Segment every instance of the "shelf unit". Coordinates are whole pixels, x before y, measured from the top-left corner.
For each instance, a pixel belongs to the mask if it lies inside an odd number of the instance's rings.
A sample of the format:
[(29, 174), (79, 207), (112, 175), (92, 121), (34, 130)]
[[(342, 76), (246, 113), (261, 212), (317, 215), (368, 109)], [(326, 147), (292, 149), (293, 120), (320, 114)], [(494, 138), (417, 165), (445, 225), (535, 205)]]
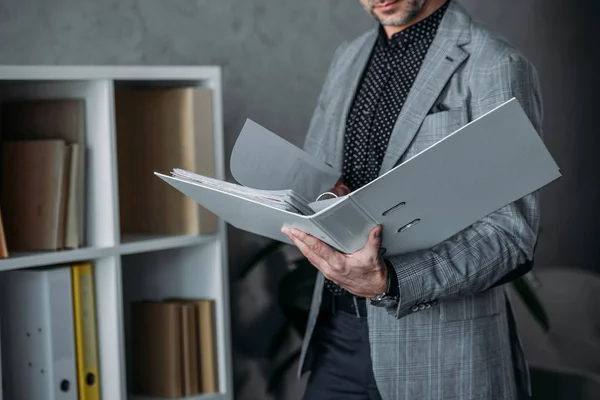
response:
[(128, 306), (131, 301), (149, 297), (176, 296), (189, 296), (215, 299), (219, 385), (220, 393), (185, 398), (200, 400), (233, 400), (230, 329), (226, 223), (219, 219), (217, 234), (194, 236), (121, 236), (119, 227), (118, 174), (116, 150), (115, 93), (122, 84), (149, 87), (167, 87), (198, 86), (211, 89), (213, 101), (215, 176), (220, 179), (225, 178), (223, 138), (221, 71), (217, 66), (184, 67), (168, 66), (0, 66), (0, 101), (20, 99), (84, 98), (86, 117), (86, 152), (87, 158), (85, 192), (86, 243), (84, 248), (72, 250), (16, 254), (0, 260), (0, 279), (4, 271), (85, 261), (93, 261), (96, 290), (96, 307), (100, 372), (101, 399), (120, 400), (144, 399), (130, 393), (128, 389), (129, 375), (129, 341)]

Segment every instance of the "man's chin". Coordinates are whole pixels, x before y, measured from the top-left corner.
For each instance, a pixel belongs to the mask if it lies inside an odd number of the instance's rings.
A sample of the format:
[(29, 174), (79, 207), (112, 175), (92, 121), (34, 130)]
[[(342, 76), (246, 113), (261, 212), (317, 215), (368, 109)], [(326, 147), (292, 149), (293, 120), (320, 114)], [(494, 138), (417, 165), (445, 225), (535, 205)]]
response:
[(395, 14), (385, 15), (376, 15), (378, 14), (374, 15), (381, 25), (386, 26), (401, 26), (407, 24), (408, 22), (404, 16)]

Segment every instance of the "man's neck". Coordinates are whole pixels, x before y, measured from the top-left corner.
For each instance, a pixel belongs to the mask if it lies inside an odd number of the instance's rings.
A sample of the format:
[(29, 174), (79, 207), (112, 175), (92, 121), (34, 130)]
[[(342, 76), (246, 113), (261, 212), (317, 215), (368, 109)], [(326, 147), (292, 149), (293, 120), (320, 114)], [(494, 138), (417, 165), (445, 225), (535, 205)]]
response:
[(404, 30), (428, 17), (441, 7), (445, 2), (450, 0), (427, 0), (425, 5), (421, 11), (408, 23), (404, 25), (398, 26), (383, 26), (385, 32), (388, 38), (390, 38), (395, 34)]

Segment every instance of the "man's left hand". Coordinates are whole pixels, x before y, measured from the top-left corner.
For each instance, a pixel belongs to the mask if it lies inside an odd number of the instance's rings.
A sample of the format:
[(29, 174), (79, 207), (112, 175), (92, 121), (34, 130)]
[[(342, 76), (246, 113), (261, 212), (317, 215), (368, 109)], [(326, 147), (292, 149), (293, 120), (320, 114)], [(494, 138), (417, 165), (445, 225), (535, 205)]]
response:
[(289, 229), (283, 227), (282, 231), (299, 249), (309, 261), (313, 265), (322, 272), (325, 277), (357, 296), (370, 298), (375, 297), (385, 292), (387, 285), (387, 270), (385, 262), (379, 255), (379, 251), (381, 243), (381, 225), (371, 229), (367, 243), (361, 250), (348, 255), (338, 252), (322, 241), (312, 236), (293, 228)]

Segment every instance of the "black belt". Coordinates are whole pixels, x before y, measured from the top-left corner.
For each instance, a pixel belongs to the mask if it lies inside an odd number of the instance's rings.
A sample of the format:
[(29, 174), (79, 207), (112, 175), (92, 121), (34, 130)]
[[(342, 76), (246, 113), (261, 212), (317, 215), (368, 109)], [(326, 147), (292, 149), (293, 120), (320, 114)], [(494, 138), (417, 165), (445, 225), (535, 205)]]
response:
[(330, 300), (331, 311), (334, 313), (339, 312), (343, 312), (357, 317), (358, 318), (367, 318), (367, 312), (366, 299), (352, 295), (341, 295), (337, 296), (329, 294)]

